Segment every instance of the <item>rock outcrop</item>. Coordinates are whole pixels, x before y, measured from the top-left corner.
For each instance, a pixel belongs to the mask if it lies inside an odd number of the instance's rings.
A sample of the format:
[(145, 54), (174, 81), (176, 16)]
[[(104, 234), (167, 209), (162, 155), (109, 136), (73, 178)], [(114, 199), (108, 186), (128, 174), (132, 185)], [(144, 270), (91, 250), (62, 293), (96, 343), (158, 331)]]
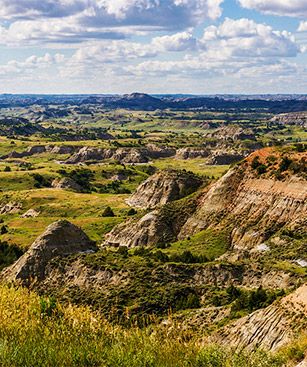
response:
[[(231, 232), (231, 248), (239, 252), (250, 251), (270, 238), (282, 228), (289, 228), (293, 230), (306, 227), (302, 220), (307, 214), (307, 184), (305, 179), (295, 174), (290, 174), (281, 181), (277, 179), (269, 173), (259, 176), (255, 170), (251, 168), (250, 164), (255, 154), (271, 154), (272, 150), (266, 150), (255, 153), (240, 165), (233, 168), (220, 179), (209, 187), (205, 187), (199, 197), (194, 211), (190, 211), (188, 217), (176, 225), (176, 236), (164, 236), (167, 238), (184, 239), (208, 228), (215, 228), (218, 224), (220, 228), (228, 228)], [(161, 233), (174, 233), (172, 226), (163, 216), (163, 209), (138, 222), (128, 222), (114, 228), (107, 241), (125, 245), (152, 245), (164, 239)], [(130, 199), (130, 204), (148, 208), (157, 203), (163, 204), (160, 195), (154, 196), (159, 192), (158, 183), (154, 180), (148, 179)], [(149, 189), (146, 194), (146, 186), (152, 182), (154, 190)], [(161, 181), (161, 192), (163, 192), (163, 185)], [(164, 231), (160, 226), (162, 220)]]
[(176, 155), (176, 159), (184, 159), (184, 160), (188, 159), (201, 158), (205, 158), (209, 156), (210, 152), (211, 151), (205, 148), (199, 148), (187, 147), (185, 148), (181, 148), (177, 150)]
[(78, 192), (82, 192), (82, 187), (72, 179), (68, 177), (65, 177), (61, 178), (57, 178), (52, 181), (52, 187), (58, 189), (62, 189), (74, 191)]
[(106, 240), (105, 245), (117, 247), (124, 246), (130, 247), (130, 248), (138, 246), (149, 246), (161, 242), (161, 238), (166, 230), (168, 233), (168, 229), (161, 221), (159, 215), (159, 211), (153, 211), (146, 214), (141, 219), (136, 222), (132, 220), (118, 225), (111, 232), (106, 235)]
[(256, 140), (255, 135), (251, 129), (244, 129), (240, 127), (234, 126), (224, 126), (217, 129), (213, 132), (207, 133), (205, 136), (208, 138), (214, 138), (223, 141), (231, 141), (250, 140)]
[(20, 211), (22, 208), (22, 203), (14, 202), (9, 202), (5, 204), (3, 204), (0, 208), (0, 214), (12, 214), (20, 212)]
[(289, 295), (285, 297), (280, 301), (273, 304), (266, 308), (258, 310), (226, 327), (217, 333), (218, 341), (224, 344), (233, 346), (240, 350), (244, 348), (260, 348), (270, 350), (275, 350), (287, 344), (301, 331), (306, 330), (307, 324), (307, 283)]
[(141, 246), (153, 246), (157, 244), (167, 244), (176, 240), (182, 226), (195, 211), (197, 203), (197, 196), (192, 198), (185, 198), (174, 202), (170, 202), (162, 207), (144, 215), (143, 217), (136, 219), (131, 219), (114, 227), (112, 231), (106, 235), (104, 245), (109, 246), (126, 246), (130, 247)]
[(35, 155), (44, 153), (59, 154), (71, 154), (81, 147), (73, 145), (64, 145), (60, 146), (54, 145), (36, 145), (29, 147), (26, 151), (20, 152), (13, 151), (8, 154), (1, 157), (1, 159), (14, 158), (23, 158)]
[(170, 157), (175, 155), (176, 154), (176, 150), (173, 148), (172, 148), (165, 146), (160, 146), (151, 143), (146, 145), (146, 153), (145, 153), (149, 158), (154, 159)]
[(244, 158), (244, 155), (240, 154), (222, 153), (214, 152), (207, 160), (207, 164), (212, 165), (230, 165), (230, 164), (238, 162)]
[(131, 206), (144, 209), (152, 209), (160, 205), (163, 205), (171, 201), (177, 200), (197, 190), (202, 185), (202, 180), (194, 174), (190, 172), (174, 170), (169, 169), (157, 173), (150, 177), (142, 183), (140, 185), (135, 192), (126, 202)]
[(116, 160), (122, 163), (132, 164), (135, 163), (144, 163), (148, 162), (148, 159), (142, 150), (133, 148), (104, 149), (99, 148), (87, 147), (83, 147), (63, 163), (68, 164), (76, 164), (88, 161)]
[(270, 122), (277, 123), (283, 125), (287, 124), (288, 125), (294, 125), (301, 126), (307, 128), (307, 112), (293, 112), (295, 113), (291, 113), (279, 114), (273, 117), (270, 121)]
[(34, 218), (38, 216), (39, 216), (40, 212), (35, 210), (36, 209), (30, 209), (27, 211), (22, 215), (21, 214), (21, 218)]
[(267, 149), (254, 154), (241, 165), (230, 170), (206, 192), (204, 192), (201, 202), (196, 212), (185, 224), (179, 234), (179, 238), (184, 238), (216, 224), (231, 225), (233, 229), (231, 235), (233, 249), (251, 248), (260, 244), (282, 228), (294, 226), (299, 221), (307, 215), (307, 184), (305, 179), (291, 173), (281, 181), (268, 174), (259, 177), (250, 166), (252, 159), (259, 154), (271, 155), (272, 150)]
[(42, 235), (37, 238), (28, 251), (11, 266), (5, 269), (1, 274), (1, 278), (8, 282), (17, 282), (24, 285), (28, 285), (37, 280), (39, 281), (44, 279), (45, 275), (45, 269), (48, 263), (55, 257), (62, 257), (74, 254), (95, 251), (97, 250), (95, 243), (89, 239), (85, 233), (80, 228), (65, 220), (60, 220), (50, 225)]

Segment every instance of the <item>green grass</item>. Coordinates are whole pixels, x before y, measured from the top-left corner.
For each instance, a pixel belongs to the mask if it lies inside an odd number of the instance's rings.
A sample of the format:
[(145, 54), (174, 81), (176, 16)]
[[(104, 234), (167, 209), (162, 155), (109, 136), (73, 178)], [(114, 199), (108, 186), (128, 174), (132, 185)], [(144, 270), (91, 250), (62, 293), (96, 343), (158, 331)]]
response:
[(191, 171), (195, 173), (200, 175), (213, 177), (218, 178), (222, 176), (229, 169), (229, 165), (208, 165), (204, 164), (204, 159), (199, 158), (195, 159), (182, 160), (171, 158), (166, 158), (162, 159), (156, 160), (152, 164), (159, 169), (164, 169), (168, 168), (177, 169), (186, 169), (187, 171)]
[(227, 347), (222, 347), (201, 343), (183, 330), (178, 330), (175, 323), (166, 328), (158, 325), (145, 329), (134, 327), (124, 329), (118, 326), (112, 326), (97, 313), (91, 312), (88, 308), (57, 304), (53, 299), (41, 299), (35, 294), (23, 289), (17, 289), (0, 286), (0, 366), (5, 367), (48, 367), (52, 366), (63, 367), (119, 367), (211, 367), (281, 367), (283, 362), (282, 358), (273, 356), (263, 352), (249, 352), (235, 353)]
[[(128, 195), (101, 194), (95, 193), (89, 194), (79, 193), (58, 189), (37, 189), (35, 190), (13, 191), (7, 193), (5, 197), (5, 202), (13, 202), (22, 203), (22, 208), (19, 213), (13, 214), (0, 215), (9, 229), (8, 233), (1, 236), (1, 240), (6, 241), (11, 244), (15, 244), (23, 248), (27, 248), (35, 239), (39, 235), (43, 232), (48, 225), (59, 219), (64, 218), (80, 226), (93, 240), (102, 241), (105, 233), (111, 230), (113, 226), (124, 220), (129, 207), (124, 203)], [(101, 217), (102, 212), (107, 206), (111, 206), (117, 216), (114, 218), (105, 218)], [(40, 212), (39, 216), (35, 218), (21, 218), (21, 215), (29, 209), (34, 209)]]
[(225, 253), (229, 247), (229, 233), (225, 229), (221, 230), (206, 229), (194, 235), (187, 239), (173, 243), (170, 247), (163, 251), (168, 254), (180, 253), (187, 250), (191, 252), (196, 255), (204, 255), (209, 260), (213, 260), (218, 257)]

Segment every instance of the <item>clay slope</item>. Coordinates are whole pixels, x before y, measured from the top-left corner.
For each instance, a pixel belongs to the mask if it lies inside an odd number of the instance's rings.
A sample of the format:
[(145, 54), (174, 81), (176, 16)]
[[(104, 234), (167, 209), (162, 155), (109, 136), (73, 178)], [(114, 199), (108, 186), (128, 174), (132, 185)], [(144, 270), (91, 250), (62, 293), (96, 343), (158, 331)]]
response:
[(292, 293), (285, 297), (280, 301), (275, 303), (264, 309), (260, 309), (249, 315), (240, 319), (234, 323), (221, 330), (216, 336), (218, 341), (226, 345), (230, 345), (234, 346), (238, 349), (249, 348), (259, 348), (275, 350), (287, 344), (302, 331), (306, 330), (307, 324), (307, 284), (305, 284)]
[(276, 123), (284, 125), (285, 124), (295, 125), (302, 126), (306, 128), (307, 126), (307, 112), (305, 111), (306, 112), (287, 113), (274, 116), (270, 121)]
[(157, 173), (151, 176), (140, 185), (135, 192), (126, 202), (131, 206), (144, 209), (152, 209), (160, 205), (163, 205), (171, 201), (177, 200), (197, 190), (202, 183), (202, 180), (191, 172), (172, 170), (166, 170)]
[(106, 235), (104, 245), (109, 246), (126, 246), (130, 247), (141, 246), (153, 246), (157, 244), (164, 244), (173, 242), (176, 240), (182, 226), (195, 211), (197, 204), (197, 197), (186, 198), (173, 202), (168, 203), (160, 208), (150, 212), (139, 218), (129, 220), (114, 227), (112, 231)]
[[(258, 155), (272, 155), (275, 151), (266, 149), (257, 152), (252, 155), (241, 164), (233, 168), (219, 180), (208, 187), (204, 188), (197, 200), (192, 206), (194, 209), (176, 225), (176, 231), (180, 227), (179, 231), (172, 237), (174, 240), (186, 238), (208, 228), (213, 228), (217, 226), (231, 230), (231, 240), (232, 248), (238, 250), (249, 250), (267, 240), (283, 228), (294, 230), (298, 228), (304, 229), (306, 225), (303, 220), (307, 215), (307, 183), (303, 172), (294, 173), (289, 171), (285, 172), (282, 177), (276, 178), (270, 171), (260, 175), (251, 165), (251, 161)], [(162, 223), (164, 229), (163, 233), (172, 231), (173, 223), (163, 219), (162, 211), (156, 211), (140, 220), (122, 224), (111, 232), (108, 237), (110, 243), (141, 245), (153, 245), (162, 240), (161, 229)], [(149, 194), (143, 202), (142, 195), (136, 195), (134, 204), (146, 205), (146, 200), (150, 201)], [(306, 153), (301, 153), (298, 157), (298, 162), (304, 161)], [(280, 164), (281, 156), (276, 161), (276, 165)], [(189, 207), (189, 203), (185, 202), (186, 207)]]
[(17, 281), (24, 285), (29, 285), (32, 281), (44, 279), (45, 273), (45, 268), (49, 261), (58, 256), (66, 256), (78, 253), (96, 251), (97, 249), (95, 245), (80, 228), (65, 220), (60, 220), (50, 225), (42, 235), (36, 239), (28, 251), (11, 266), (4, 270), (1, 275), (1, 278), (9, 282)]
[(138, 148), (125, 148), (109, 149), (105, 149), (90, 147), (84, 147), (74, 154), (67, 160), (63, 163), (70, 164), (75, 164), (93, 160), (94, 161), (101, 161), (110, 159), (118, 161), (122, 163), (132, 164), (137, 163), (147, 163), (150, 159), (168, 157), (175, 155), (176, 151), (172, 148), (164, 147), (157, 146), (153, 144), (148, 144), (147, 148), (136, 149)]
[(84, 147), (74, 154), (67, 160), (63, 163), (70, 164), (75, 164), (84, 162), (89, 161), (100, 161), (110, 159), (119, 161), (123, 163), (146, 163), (148, 160), (148, 158), (142, 154), (140, 150), (132, 148), (105, 149), (88, 147)]
[(294, 228), (303, 224), (302, 220), (307, 216), (307, 181), (301, 176), (289, 172), (279, 179), (269, 173), (260, 175), (251, 168), (250, 163), (256, 156), (266, 153), (272, 154), (271, 150), (265, 150), (254, 153), (241, 165), (231, 170), (216, 183), (203, 196), (196, 212), (185, 224), (179, 234), (179, 238), (184, 238), (216, 224), (232, 226), (232, 244), (235, 249), (251, 248), (263, 242), (283, 227)]

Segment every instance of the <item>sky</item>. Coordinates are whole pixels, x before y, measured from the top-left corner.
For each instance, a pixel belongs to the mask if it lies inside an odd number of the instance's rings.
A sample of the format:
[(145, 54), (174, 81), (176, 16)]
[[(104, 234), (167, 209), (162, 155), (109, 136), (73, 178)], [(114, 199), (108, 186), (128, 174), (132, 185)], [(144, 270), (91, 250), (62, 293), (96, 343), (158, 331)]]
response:
[(290, 93), (307, 93), (307, 0), (0, 0), (0, 93), (116, 93), (120, 94), (136, 92), (153, 93), (229, 94)]

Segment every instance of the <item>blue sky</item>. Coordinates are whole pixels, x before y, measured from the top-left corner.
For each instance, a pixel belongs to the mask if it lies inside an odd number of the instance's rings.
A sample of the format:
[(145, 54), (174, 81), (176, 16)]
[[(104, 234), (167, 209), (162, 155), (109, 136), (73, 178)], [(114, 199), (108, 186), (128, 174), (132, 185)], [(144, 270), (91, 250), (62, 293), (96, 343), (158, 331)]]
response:
[(43, 0), (0, 0), (0, 93), (129, 93), (135, 91), (150, 93), (194, 93), (202, 94), (225, 93), (306, 93), (307, 43), (307, 0)]

